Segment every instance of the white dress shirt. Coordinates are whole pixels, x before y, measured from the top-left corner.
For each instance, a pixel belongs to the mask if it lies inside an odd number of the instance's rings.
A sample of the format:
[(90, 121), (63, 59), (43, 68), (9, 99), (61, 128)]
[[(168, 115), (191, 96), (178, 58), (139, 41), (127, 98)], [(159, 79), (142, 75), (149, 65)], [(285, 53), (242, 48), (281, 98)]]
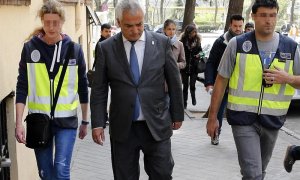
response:
[[(144, 31), (140, 38), (136, 41), (134, 45), (138, 60), (139, 70), (141, 75), (142, 69), (144, 56), (145, 46), (146, 39), (145, 34), (145, 32)], [(123, 35), (123, 42), (126, 53), (127, 58), (129, 65), (130, 63), (130, 54), (131, 46), (132, 46), (131, 42), (127, 40)], [(144, 115), (140, 106), (140, 114), (137, 120), (145, 120)], [(142, 104), (141, 99), (140, 100), (140, 104)]]

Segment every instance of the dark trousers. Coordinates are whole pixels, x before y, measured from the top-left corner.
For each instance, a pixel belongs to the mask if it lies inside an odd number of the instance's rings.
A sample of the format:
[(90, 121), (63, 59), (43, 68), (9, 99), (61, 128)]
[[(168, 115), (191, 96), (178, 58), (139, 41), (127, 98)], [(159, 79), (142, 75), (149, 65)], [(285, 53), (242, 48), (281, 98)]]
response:
[(197, 74), (188, 74), (184, 72), (181, 73), (181, 74), (183, 86), (183, 93), (184, 101), (186, 104), (188, 97), (188, 88), (190, 87), (191, 96), (194, 97), (195, 97), (195, 92), (196, 88), (195, 84), (197, 79)]
[(140, 155), (141, 150), (144, 154), (144, 166), (145, 170), (149, 177), (149, 180), (171, 180), (174, 163), (171, 152), (171, 142), (170, 138), (162, 141), (155, 141), (152, 136), (149, 130), (145, 121), (140, 122), (134, 122), (131, 127), (130, 134), (127, 140), (123, 142), (115, 141), (111, 138), (111, 152), (113, 171), (115, 180), (138, 180), (140, 173), (139, 161)]
[(228, 94), (226, 91), (224, 95), (220, 106), (219, 109), (217, 116), (217, 118), (219, 122), (219, 135), (220, 135), (222, 124), (224, 112), (228, 101)]
[(300, 160), (300, 146), (296, 146), (296, 147), (292, 149), (292, 155), (295, 160)]

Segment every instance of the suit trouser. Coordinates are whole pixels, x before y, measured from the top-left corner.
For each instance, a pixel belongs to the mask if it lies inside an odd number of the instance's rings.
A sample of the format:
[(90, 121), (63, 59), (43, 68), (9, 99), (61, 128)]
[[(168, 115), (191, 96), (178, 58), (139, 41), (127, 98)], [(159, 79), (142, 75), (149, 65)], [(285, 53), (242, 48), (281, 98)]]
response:
[(149, 177), (149, 180), (171, 180), (174, 163), (171, 152), (171, 142), (170, 138), (160, 141), (155, 141), (152, 136), (147, 126), (146, 122), (142, 121), (143, 122), (133, 122), (128, 139), (124, 142), (114, 141), (111, 137), (111, 151), (113, 171), (115, 180), (138, 180), (140, 174), (139, 159), (141, 149), (144, 154), (144, 166), (145, 170)]
[(279, 130), (275, 129), (269, 129), (264, 127), (257, 122), (256, 121), (253, 125), (243, 126), (232, 125), (232, 129), (233, 135), (235, 142), (238, 155), (238, 158), (241, 170), (242, 178), (244, 180), (263, 180), (266, 173), (266, 169), (272, 155), (273, 150), (277, 139)]

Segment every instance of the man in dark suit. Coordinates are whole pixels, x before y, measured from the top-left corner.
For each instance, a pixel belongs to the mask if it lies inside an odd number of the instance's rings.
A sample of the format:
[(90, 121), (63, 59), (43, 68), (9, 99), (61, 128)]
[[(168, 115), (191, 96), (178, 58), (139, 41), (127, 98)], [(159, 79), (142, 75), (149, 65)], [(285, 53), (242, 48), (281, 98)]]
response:
[[(116, 15), (118, 23), (121, 29), (121, 33), (97, 45), (98, 50), (95, 77), (91, 94), (91, 118), (93, 131), (92, 134), (94, 142), (101, 145), (105, 139), (104, 130), (108, 93), (108, 86), (110, 86), (111, 92), (111, 100), (109, 114), (112, 163), (115, 180), (139, 180), (139, 161), (140, 151), (142, 150), (144, 154), (144, 160), (145, 170), (148, 175), (150, 180), (168, 180), (172, 179), (172, 172), (174, 164), (171, 152), (171, 143), (170, 139), (172, 131), (180, 128), (184, 117), (182, 90), (179, 71), (172, 53), (170, 40), (166, 37), (156, 33), (145, 31), (143, 25), (144, 14), (140, 5), (136, 1), (122, 0), (116, 8)], [(168, 87), (168, 92), (165, 91), (165, 83)]]

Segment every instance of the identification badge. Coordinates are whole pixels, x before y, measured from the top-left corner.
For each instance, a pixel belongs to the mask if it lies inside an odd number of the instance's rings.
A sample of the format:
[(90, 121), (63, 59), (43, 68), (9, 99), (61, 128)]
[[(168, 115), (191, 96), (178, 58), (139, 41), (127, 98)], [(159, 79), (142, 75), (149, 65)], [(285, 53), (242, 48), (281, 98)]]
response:
[(71, 66), (77, 65), (76, 64), (76, 59), (69, 59), (69, 61), (68, 65)]

